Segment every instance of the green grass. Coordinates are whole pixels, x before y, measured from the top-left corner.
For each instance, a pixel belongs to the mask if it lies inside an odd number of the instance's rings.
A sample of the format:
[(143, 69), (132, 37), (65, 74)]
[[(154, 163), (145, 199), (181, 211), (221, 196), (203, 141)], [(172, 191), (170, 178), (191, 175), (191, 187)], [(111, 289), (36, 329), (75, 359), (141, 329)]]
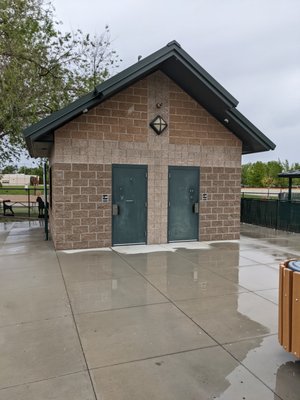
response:
[(245, 193), (240, 197), (244, 198), (259, 199), (263, 200), (264, 199), (277, 200), (278, 198), (278, 196), (276, 195), (271, 195), (270, 193), (269, 197), (267, 194), (255, 195), (257, 194), (247, 194)]
[[(1, 189), (5, 188), (3, 189), (10, 189), (8, 188), (17, 189), (24, 189), (24, 186), (20, 185), (13, 186), (7, 185), (2, 185), (4, 186), (0, 187)], [(45, 187), (42, 185), (37, 185), (36, 188), (42, 189)], [(28, 188), (33, 189), (35, 188), (36, 187), (35, 186), (30, 186), (29, 184)]]
[[(24, 186), (4, 186), (0, 187), (0, 195), (24, 195), (28, 193), (28, 190), (25, 189)], [(30, 186), (28, 187), (30, 194), (34, 194), (35, 190), (37, 194), (37, 192), (43, 192), (43, 185), (40, 185), (36, 187)]]
[(38, 220), (38, 217), (36, 216), (30, 217), (16, 215), (14, 216), (6, 216), (0, 215), (0, 223), (15, 222), (29, 221), (33, 221)]
[[(14, 212), (15, 215), (22, 216), (28, 216), (28, 209), (27, 207), (19, 206), (12, 206), (12, 208)], [(30, 210), (30, 216), (37, 216), (38, 214), (38, 207), (31, 207)], [(3, 209), (4, 208), (0, 207), (0, 216), (3, 216)], [(9, 212), (10, 211), (7, 211), (7, 215)]]
[[(0, 223), (7, 222), (14, 222), (28, 220), (34, 220), (38, 218), (38, 207), (34, 207), (30, 209), (30, 218), (28, 215), (28, 208), (26, 207), (19, 207), (13, 206), (14, 216), (8, 215), (3, 216), (3, 209), (4, 208), (0, 207)], [(9, 211), (7, 211), (7, 214), (9, 214)]]

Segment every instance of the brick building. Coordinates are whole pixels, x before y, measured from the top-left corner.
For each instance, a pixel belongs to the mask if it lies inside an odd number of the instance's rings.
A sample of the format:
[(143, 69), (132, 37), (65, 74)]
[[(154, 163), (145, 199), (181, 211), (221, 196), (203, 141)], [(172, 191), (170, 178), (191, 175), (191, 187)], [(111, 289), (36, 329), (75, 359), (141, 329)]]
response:
[(274, 149), (274, 144), (236, 109), (238, 102), (204, 70), (175, 41), (101, 84), (94, 91), (25, 130), (24, 134), (31, 156), (49, 157), (51, 170), (51, 191), (50, 224), (53, 241), (56, 249), (93, 248), (121, 244), (144, 243), (165, 243), (169, 241), (238, 239), (240, 226), (240, 185), (241, 155)]

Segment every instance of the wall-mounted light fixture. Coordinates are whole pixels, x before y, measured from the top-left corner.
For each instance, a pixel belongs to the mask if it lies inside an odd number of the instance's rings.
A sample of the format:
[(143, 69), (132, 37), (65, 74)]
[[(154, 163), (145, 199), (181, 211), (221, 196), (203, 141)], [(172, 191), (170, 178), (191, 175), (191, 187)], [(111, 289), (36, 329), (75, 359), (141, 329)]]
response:
[(167, 127), (168, 126), (166, 122), (162, 117), (158, 115), (150, 122), (150, 127), (155, 131), (157, 135), (160, 135)]

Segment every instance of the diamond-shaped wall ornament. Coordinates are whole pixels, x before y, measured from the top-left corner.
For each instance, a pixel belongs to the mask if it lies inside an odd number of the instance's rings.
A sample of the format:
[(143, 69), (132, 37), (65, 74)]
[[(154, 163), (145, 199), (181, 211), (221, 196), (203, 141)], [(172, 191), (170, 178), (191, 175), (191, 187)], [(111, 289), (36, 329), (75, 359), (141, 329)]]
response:
[(165, 120), (159, 115), (155, 117), (150, 123), (151, 128), (159, 135), (166, 129), (168, 125), (167, 124)]

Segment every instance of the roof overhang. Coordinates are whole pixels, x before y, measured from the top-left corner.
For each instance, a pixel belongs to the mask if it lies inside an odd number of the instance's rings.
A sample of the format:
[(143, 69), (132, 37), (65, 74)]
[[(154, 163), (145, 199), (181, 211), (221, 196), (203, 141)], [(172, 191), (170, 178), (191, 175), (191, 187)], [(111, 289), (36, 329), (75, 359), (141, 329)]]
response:
[(24, 130), (24, 135), (31, 157), (47, 157), (50, 153), (55, 131), (78, 116), (92, 108), (141, 79), (158, 70), (164, 73), (192, 97), (242, 141), (242, 152), (246, 154), (270, 150), (275, 148), (275, 144), (270, 140), (236, 109), (238, 101), (227, 91), (192, 58), (185, 52), (177, 42), (173, 41), (166, 46), (97, 86), (95, 90), (80, 98), (66, 107), (52, 114)]
[(287, 178), (300, 178), (300, 170), (292, 170), (294, 171), (289, 171), (280, 173), (279, 172), (278, 177)]

